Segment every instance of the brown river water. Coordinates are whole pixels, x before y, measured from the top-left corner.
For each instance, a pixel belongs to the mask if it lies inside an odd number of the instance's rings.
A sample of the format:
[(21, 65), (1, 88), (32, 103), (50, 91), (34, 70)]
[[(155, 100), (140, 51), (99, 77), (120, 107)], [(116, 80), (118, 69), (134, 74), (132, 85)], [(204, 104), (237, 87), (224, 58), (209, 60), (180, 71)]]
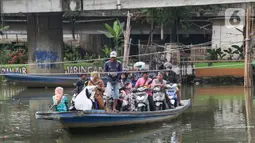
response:
[[(78, 134), (72, 134), (62, 128), (61, 124), (56, 121), (52, 121), (36, 120), (34, 115), (36, 111), (47, 110), (51, 102), (51, 98), (55, 89), (28, 89), (15, 85), (5, 85), (0, 85), (0, 143), (4, 142), (35, 143), (66, 143), (71, 142), (76, 143), (178, 143), (212, 143), (227, 142), (231, 143), (250, 142), (255, 142), (255, 107), (253, 104), (253, 98), (254, 96), (252, 91), (244, 91), (243, 87), (235, 85), (221, 86), (200, 86), (182, 86), (182, 95), (184, 99), (192, 99), (192, 106), (188, 109), (175, 120), (162, 123), (152, 124), (139, 126), (115, 127), (107, 129), (93, 130), (87, 129), (82, 131), (78, 131)], [(72, 89), (65, 89), (65, 93), (71, 94)]]

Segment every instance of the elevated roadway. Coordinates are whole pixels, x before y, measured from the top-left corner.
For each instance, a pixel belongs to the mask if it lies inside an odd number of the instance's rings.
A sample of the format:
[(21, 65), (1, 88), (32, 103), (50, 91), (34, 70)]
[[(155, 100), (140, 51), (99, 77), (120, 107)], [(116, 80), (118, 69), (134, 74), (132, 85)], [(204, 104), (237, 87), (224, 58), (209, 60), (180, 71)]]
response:
[(255, 0), (39, 0), (41, 1), (35, 0), (1, 0), (1, 5), (2, 13), (30, 13), (53, 12), (57, 12), (83, 10), (83, 11), (98, 10), (105, 10), (128, 9), (136, 9), (145, 8), (166, 7), (170, 7), (191, 6), (208, 5), (223, 4), (246, 3), (250, 3), (255, 2)]

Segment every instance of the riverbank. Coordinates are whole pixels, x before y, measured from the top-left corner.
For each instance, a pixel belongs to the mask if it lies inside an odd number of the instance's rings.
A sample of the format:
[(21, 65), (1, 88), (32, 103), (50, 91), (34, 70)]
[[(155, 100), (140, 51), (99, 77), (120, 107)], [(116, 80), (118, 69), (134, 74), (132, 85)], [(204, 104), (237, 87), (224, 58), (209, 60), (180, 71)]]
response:
[(194, 79), (194, 83), (199, 84), (222, 84), (226, 85), (229, 84), (242, 85), (244, 83), (244, 79), (243, 77), (227, 76), (217, 76), (215, 77), (197, 77)]

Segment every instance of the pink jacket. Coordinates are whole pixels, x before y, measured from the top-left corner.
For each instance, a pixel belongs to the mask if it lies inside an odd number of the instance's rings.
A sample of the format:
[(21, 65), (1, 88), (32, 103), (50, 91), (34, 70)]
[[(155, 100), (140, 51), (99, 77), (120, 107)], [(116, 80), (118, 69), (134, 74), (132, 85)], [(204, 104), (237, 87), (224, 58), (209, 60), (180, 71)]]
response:
[[(143, 86), (149, 86), (149, 87), (151, 86), (147, 84), (153, 79), (149, 78), (145, 81), (146, 80), (142, 77), (140, 78), (139, 78), (135, 86), (137, 88)], [(152, 92), (153, 91), (149, 90), (147, 92), (149, 96), (152, 96)]]

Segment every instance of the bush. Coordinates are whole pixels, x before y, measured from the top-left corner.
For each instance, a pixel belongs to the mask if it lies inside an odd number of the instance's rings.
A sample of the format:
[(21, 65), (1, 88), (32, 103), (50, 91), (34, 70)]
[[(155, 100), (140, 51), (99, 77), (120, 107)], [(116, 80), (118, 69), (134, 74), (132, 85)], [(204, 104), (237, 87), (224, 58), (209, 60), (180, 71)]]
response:
[(0, 64), (6, 64), (7, 63), (9, 58), (8, 55), (8, 51), (4, 50), (5, 49), (0, 49)]
[(28, 58), (27, 51), (23, 49), (18, 49), (13, 51), (12, 52), (12, 49), (9, 55), (9, 58), (8, 63), (11, 64), (23, 64), (27, 63)]

